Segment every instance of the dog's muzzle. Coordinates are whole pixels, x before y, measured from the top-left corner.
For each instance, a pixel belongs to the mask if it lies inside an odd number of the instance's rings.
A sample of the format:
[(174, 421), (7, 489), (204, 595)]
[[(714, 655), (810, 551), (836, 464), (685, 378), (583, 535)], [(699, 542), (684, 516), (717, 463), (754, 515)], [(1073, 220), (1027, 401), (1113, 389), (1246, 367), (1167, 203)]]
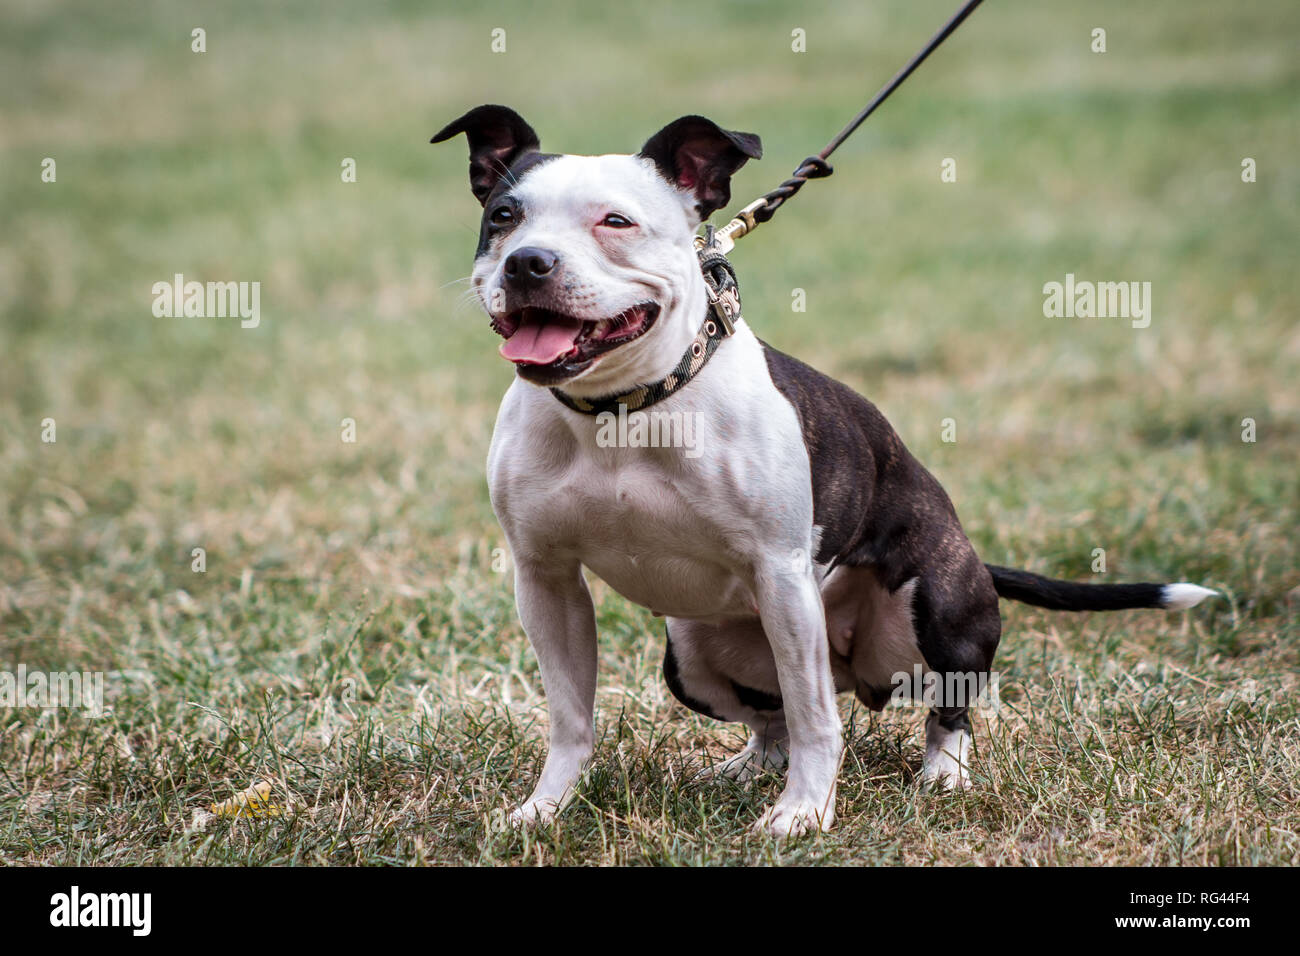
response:
[(522, 377), (537, 384), (555, 384), (573, 377), (590, 367), (601, 356), (644, 335), (653, 325), (660, 313), (660, 305), (645, 301), (606, 318), (585, 318), (542, 307), (527, 306), (492, 317), (492, 328), (505, 339), (499, 350), (503, 357), (513, 362)]

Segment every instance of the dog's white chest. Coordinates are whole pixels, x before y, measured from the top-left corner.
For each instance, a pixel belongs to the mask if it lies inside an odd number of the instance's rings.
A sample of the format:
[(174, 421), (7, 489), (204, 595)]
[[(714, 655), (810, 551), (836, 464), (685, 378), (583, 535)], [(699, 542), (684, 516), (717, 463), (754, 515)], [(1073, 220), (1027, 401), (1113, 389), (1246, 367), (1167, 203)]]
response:
[[(697, 618), (753, 613), (755, 605), (752, 591), (727, 558), (727, 516), (702, 506), (697, 482), (682, 482), (644, 459), (594, 481), (588, 493), (574, 498), (587, 504), (574, 518), (597, 522), (592, 534), (579, 544), (578, 559), (624, 596), (660, 614)], [(594, 478), (591, 469), (583, 470), (584, 483)]]
[(627, 599), (667, 616), (706, 620), (755, 614), (755, 555), (779, 554), (806, 561), (811, 531), (808, 466), (794, 414), (766, 378), (758, 343), (748, 336), (721, 352), (692, 385), (692, 405), (666, 400), (655, 411), (699, 415), (700, 430), (692, 433), (693, 447), (601, 447), (594, 421), (577, 422), (545, 391), (524, 385), (511, 389), (502, 405), (489, 459), (489, 480), (494, 506), (519, 559), (539, 563), (577, 559)]
[(700, 477), (669, 466), (670, 451), (622, 449), (591, 457), (579, 454), (554, 468), (546, 496), (529, 498), (527, 516), (518, 517), (534, 533), (517, 535), (543, 549), (551, 549), (576, 558), (627, 599), (665, 615), (697, 618), (753, 613), (754, 605), (751, 588), (728, 562), (729, 512), (709, 500)]

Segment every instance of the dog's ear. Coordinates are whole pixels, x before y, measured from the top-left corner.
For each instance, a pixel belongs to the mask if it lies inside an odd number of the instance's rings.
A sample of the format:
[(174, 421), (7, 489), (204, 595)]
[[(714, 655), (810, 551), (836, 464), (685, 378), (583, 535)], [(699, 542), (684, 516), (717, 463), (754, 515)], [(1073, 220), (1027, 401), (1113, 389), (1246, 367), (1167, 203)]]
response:
[(447, 125), (432, 137), (430, 143), (441, 143), (460, 133), (466, 133), (470, 148), (470, 180), (472, 193), (482, 205), (498, 182), (506, 175), (513, 162), (522, 154), (539, 147), (539, 140), (535, 132), (521, 116), (507, 107), (496, 105), (482, 105), (470, 111)]
[(760, 138), (753, 134), (725, 130), (703, 116), (691, 115), (679, 118), (651, 137), (642, 148), (640, 155), (651, 159), (666, 178), (680, 188), (691, 191), (695, 196), (701, 221), (706, 220), (716, 210), (730, 201), (730, 178), (749, 158), (760, 159), (762, 152)]

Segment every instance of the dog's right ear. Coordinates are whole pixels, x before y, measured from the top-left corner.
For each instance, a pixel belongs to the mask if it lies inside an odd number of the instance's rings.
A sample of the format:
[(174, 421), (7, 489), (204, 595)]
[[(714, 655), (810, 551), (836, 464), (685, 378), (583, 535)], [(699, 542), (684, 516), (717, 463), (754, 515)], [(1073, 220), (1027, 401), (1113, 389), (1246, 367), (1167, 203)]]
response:
[(521, 116), (507, 107), (496, 105), (483, 105), (472, 110), (450, 123), (432, 137), (430, 143), (441, 143), (460, 133), (466, 133), (470, 148), (470, 180), (472, 193), (482, 205), (498, 182), (504, 177), (515, 160), (522, 154), (539, 147), (539, 140), (535, 132)]

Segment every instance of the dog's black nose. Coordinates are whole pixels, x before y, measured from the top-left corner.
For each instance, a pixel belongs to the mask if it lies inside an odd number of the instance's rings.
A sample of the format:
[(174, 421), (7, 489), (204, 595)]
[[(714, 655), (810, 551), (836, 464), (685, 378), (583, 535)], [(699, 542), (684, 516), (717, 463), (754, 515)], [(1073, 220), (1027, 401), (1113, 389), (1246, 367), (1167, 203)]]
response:
[(549, 250), (533, 247), (524, 247), (517, 250), (506, 258), (503, 267), (504, 278), (511, 283), (527, 285), (545, 280), (553, 273), (559, 261), (558, 256)]

